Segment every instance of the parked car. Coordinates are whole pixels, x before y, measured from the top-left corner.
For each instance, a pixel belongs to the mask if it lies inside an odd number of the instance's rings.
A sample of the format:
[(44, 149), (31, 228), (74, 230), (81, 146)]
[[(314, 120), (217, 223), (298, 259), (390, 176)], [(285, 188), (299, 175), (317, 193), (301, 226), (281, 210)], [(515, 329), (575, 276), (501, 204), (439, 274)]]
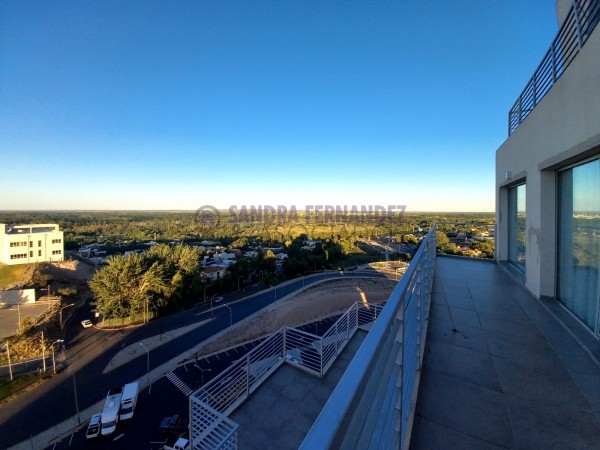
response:
[(93, 326), (93, 323), (88, 319), (84, 319), (86, 320), (81, 321), (81, 326), (82, 324), (83, 328), (88, 328)]
[(164, 433), (170, 433), (179, 434), (188, 431), (188, 423), (179, 415), (174, 415), (172, 416), (168, 416), (163, 418), (159, 427), (159, 430)]
[(173, 437), (168, 439), (167, 440), (163, 446), (163, 450), (188, 450), (190, 447), (189, 442), (188, 440), (184, 438)]
[(100, 434), (101, 428), (101, 413), (96, 413), (91, 417), (86, 433), (86, 439), (90, 439), (95, 438)]

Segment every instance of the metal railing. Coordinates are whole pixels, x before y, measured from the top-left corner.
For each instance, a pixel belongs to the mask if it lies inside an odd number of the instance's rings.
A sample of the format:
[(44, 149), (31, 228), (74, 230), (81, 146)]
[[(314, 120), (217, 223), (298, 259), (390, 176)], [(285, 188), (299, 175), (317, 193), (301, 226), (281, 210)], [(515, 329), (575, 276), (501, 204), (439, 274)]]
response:
[[(318, 335), (290, 327), (283, 327), (263, 341), (243, 358), (237, 361), (205, 385), (190, 395), (190, 439), (194, 449), (211, 448), (208, 440), (212, 435), (213, 431), (225, 427), (224, 418), (231, 422), (226, 416), (232, 412), (242, 403), (282, 364), (287, 363), (315, 376), (323, 377), (359, 327), (375, 321), (382, 313), (383, 307), (379, 305), (370, 305), (357, 302), (341, 315), (323, 336)], [(224, 435), (222, 430), (218, 435)]]
[(190, 402), (190, 419), (196, 423), (203, 423), (202, 432), (191, 441), (198, 443), (193, 448), (205, 450), (234, 450), (238, 448), (238, 440), (237, 431), (239, 426), (224, 415), (205, 404), (199, 403), (193, 409)]
[(533, 110), (571, 63), (584, 45), (600, 19), (600, 0), (572, 0), (572, 5), (550, 48), (545, 55), (538, 67), (511, 109), (508, 115), (508, 131), (509, 137)]
[(419, 248), (408, 269), (394, 290), (387, 303), (303, 442), (301, 448), (307, 450), (337, 448), (383, 449), (408, 448), (423, 355), (435, 265), (436, 245), (436, 233), (434, 225)]

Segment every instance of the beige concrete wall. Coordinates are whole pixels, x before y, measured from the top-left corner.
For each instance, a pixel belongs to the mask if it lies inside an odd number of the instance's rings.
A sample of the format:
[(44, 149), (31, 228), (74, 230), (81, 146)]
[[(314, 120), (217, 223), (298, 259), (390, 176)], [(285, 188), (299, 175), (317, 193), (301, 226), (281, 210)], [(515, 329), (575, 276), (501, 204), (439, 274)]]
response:
[[(600, 152), (600, 26), (598, 26), (574, 61), (548, 93), (525, 120), (496, 152), (496, 215), (498, 231), (497, 246), (497, 260), (507, 260), (508, 254), (507, 196), (505, 189), (523, 179), (527, 184), (526, 286), (536, 296), (545, 295), (554, 296), (556, 251), (556, 169), (581, 161)], [(512, 172), (512, 180), (506, 180), (504, 174), (508, 171)]]

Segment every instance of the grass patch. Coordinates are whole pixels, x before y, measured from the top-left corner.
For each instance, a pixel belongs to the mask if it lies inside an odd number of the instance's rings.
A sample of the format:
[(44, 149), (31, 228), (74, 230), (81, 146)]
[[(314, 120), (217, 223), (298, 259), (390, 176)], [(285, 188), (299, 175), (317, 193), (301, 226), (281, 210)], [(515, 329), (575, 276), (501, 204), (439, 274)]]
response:
[[(102, 328), (113, 327), (124, 326), (132, 324), (144, 322), (145, 318), (145, 314), (141, 314), (120, 318), (114, 318), (106, 319), (99, 323), (98, 327)], [(149, 314), (148, 320), (152, 320), (159, 315), (151, 310)]]
[(370, 262), (381, 261), (383, 256), (380, 252), (374, 251), (368, 246), (355, 246), (348, 254), (344, 259), (344, 265), (349, 267), (350, 266), (366, 264)]
[(2, 264), (0, 267), (0, 287), (3, 287), (16, 284), (21, 283), (25, 281), (25, 274), (29, 266), (28, 264), (10, 265), (6, 265)]
[(43, 377), (37, 374), (29, 374), (16, 377), (11, 381), (7, 379), (0, 380), (0, 405), (7, 403), (23, 393), (27, 392), (45, 381), (50, 377), (50, 373), (49, 373)]

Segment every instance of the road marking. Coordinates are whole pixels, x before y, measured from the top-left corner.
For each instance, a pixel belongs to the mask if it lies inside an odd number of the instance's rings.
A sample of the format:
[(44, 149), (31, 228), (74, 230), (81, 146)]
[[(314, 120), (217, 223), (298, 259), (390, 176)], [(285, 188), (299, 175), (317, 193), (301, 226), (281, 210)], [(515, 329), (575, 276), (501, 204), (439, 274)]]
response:
[(115, 441), (119, 439), (124, 436), (124, 433), (121, 434), (113, 439), (113, 441)]
[(72, 441), (75, 434), (76, 433), (72, 433), (69, 441), (69, 446), (71, 446)]
[(166, 375), (167, 379), (169, 379), (184, 395), (188, 396), (194, 391), (182, 381), (177, 375), (172, 372), (168, 372)]

